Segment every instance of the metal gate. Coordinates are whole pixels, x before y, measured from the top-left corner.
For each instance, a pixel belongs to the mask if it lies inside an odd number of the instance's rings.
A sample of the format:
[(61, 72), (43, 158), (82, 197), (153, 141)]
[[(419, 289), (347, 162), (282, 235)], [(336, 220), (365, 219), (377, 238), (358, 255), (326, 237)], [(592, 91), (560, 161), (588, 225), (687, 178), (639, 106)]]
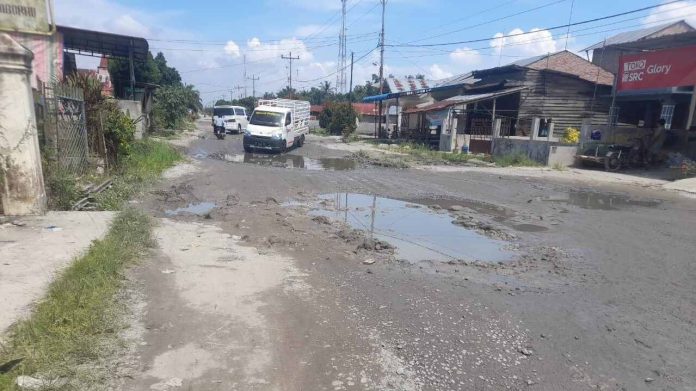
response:
[(68, 86), (59, 83), (43, 84), (42, 93), (44, 100), (44, 133), (43, 138), (47, 148), (52, 154), (52, 160), (57, 161), (63, 169), (75, 174), (82, 174), (88, 166), (88, 145), (83, 92), (80, 88)]

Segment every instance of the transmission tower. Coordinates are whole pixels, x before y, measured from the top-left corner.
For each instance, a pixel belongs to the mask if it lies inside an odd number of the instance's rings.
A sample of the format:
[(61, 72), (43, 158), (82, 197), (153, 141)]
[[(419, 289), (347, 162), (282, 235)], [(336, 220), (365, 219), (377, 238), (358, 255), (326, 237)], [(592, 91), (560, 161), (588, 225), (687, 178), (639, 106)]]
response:
[(347, 0), (341, 0), (342, 6), (342, 17), (341, 28), (339, 36), (339, 50), (337, 66), (336, 92), (341, 93), (345, 91), (346, 87), (346, 66), (347, 62), (346, 37), (346, 8)]

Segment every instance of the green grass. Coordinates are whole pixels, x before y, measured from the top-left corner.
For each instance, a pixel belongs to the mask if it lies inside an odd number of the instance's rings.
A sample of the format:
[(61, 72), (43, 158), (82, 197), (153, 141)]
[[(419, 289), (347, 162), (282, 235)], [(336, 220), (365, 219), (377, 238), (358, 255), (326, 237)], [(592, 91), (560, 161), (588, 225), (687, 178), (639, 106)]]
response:
[(119, 319), (124, 307), (116, 301), (116, 294), (123, 285), (125, 268), (133, 264), (152, 242), (150, 220), (141, 212), (131, 209), (126, 209), (118, 214), (105, 238), (93, 242), (85, 255), (78, 258), (54, 280), (45, 296), (36, 306), (30, 317), (17, 323), (11, 327), (6, 339), (0, 347), (0, 364), (23, 357), (22, 362), (8, 373), (0, 374), (0, 390), (15, 390), (14, 380), (17, 376), (41, 374), (45, 376), (69, 378), (72, 383), (62, 389), (95, 389), (103, 380), (102, 375), (95, 368), (97, 363), (118, 341), (117, 333), (121, 325)]
[(508, 154), (510, 155), (505, 155), (493, 157), (493, 161), (499, 166), (504, 167), (537, 167), (542, 165), (531, 159), (525, 154)]
[(172, 166), (182, 159), (182, 155), (170, 145), (165, 142), (148, 139), (136, 142), (132, 147), (131, 153), (120, 162), (117, 173), (111, 188), (95, 196), (99, 209), (108, 210), (119, 210), (124, 202), (142, 190), (148, 184), (157, 179), (164, 170)]
[(326, 129), (319, 127), (320, 128), (315, 128), (311, 130), (311, 134), (323, 137), (331, 136), (327, 129)]
[(451, 153), (433, 150), (423, 144), (413, 143), (402, 143), (396, 148), (392, 148), (389, 150), (407, 154), (414, 158), (420, 163), (433, 164), (463, 164), (468, 162), (472, 159), (476, 159), (488, 162), (490, 161), (490, 157), (483, 157), (475, 155), (458, 153)]

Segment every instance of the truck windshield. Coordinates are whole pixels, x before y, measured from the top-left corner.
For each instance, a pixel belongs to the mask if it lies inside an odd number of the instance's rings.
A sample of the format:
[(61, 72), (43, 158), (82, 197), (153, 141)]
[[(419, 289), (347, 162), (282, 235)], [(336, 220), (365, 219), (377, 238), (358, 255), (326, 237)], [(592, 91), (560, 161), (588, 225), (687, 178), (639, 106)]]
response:
[(235, 115), (234, 110), (233, 108), (214, 108), (213, 115), (216, 116), (222, 116)]
[(281, 126), (284, 115), (283, 113), (279, 113), (267, 111), (261, 111), (255, 110), (253, 113), (249, 123), (253, 125), (268, 126)]

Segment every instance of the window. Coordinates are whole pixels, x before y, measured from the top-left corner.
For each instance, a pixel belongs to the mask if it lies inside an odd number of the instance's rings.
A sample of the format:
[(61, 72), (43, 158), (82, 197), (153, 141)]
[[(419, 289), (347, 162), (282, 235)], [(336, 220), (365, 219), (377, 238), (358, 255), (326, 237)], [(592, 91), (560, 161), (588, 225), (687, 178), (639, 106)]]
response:
[(286, 126), (291, 124), (292, 122), (292, 118), (291, 113), (288, 113), (286, 119), (285, 124)]
[(235, 108), (234, 107), (235, 115), (241, 116), (245, 116), (244, 109), (240, 108)]
[(254, 125), (267, 126), (281, 126), (283, 115), (282, 113), (255, 110), (252, 115), (250, 120), (250, 124)]
[(216, 107), (215, 109), (214, 107), (213, 114), (215, 116), (221, 116), (234, 115), (234, 112), (232, 108), (230, 108)]
[(674, 115), (675, 105), (664, 105), (663, 104), (661, 113), (660, 118), (665, 120), (665, 127), (666, 131), (671, 129), (672, 122)]

